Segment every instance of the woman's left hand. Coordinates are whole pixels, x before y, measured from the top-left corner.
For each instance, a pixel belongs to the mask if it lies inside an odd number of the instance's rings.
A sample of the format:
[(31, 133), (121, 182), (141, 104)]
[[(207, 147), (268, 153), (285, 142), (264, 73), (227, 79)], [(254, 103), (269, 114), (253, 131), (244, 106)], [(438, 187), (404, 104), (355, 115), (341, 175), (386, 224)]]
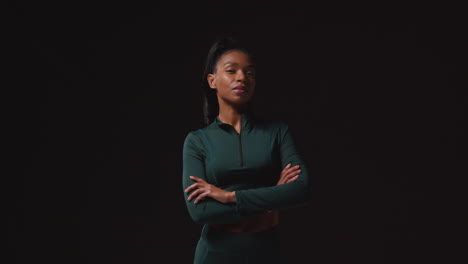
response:
[(234, 193), (227, 191), (221, 189), (213, 185), (208, 183), (204, 180), (200, 178), (193, 176), (189, 177), (196, 182), (187, 188), (185, 191), (187, 193), (195, 189), (188, 198), (189, 201), (194, 197), (198, 195), (194, 202), (196, 205), (203, 197), (210, 197), (222, 203), (226, 203), (231, 202)]

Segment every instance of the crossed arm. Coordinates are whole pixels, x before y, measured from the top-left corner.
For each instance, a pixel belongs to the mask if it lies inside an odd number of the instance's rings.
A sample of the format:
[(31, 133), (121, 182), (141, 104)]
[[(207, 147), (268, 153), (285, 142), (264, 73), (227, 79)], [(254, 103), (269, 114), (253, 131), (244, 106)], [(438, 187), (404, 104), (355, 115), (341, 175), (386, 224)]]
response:
[(309, 176), (308, 171), (295, 146), (293, 137), (285, 123), (281, 130), (280, 153), (282, 166), (283, 168), (277, 185), (273, 186), (243, 190), (237, 190), (221, 189), (213, 185), (208, 183), (205, 173), (203, 158), (195, 143), (196, 137), (191, 131), (184, 142), (183, 155), (183, 184), (185, 201), (191, 218), (197, 223), (219, 224), (228, 223), (238, 223), (257, 216), (269, 210), (284, 210), (290, 208), (302, 206), (307, 204), (309, 195)]
[[(237, 203), (236, 195), (236, 191), (226, 191), (208, 183), (204, 179), (193, 176), (188, 176), (193, 180), (197, 182), (188, 187), (184, 192), (188, 193), (194, 190), (187, 198), (189, 201), (195, 197), (197, 197), (193, 203), (198, 204), (202, 198), (206, 197), (210, 197), (222, 203)], [(289, 163), (283, 170), (278, 181), (277, 185), (278, 185), (295, 181), (299, 176), (300, 171), (299, 165), (293, 166)]]

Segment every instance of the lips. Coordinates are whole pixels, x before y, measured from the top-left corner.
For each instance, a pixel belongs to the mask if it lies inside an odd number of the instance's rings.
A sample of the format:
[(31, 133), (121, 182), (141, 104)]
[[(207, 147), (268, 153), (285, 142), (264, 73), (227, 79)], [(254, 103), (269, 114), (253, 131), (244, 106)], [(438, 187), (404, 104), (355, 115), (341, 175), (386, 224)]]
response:
[(232, 89), (232, 90), (237, 93), (245, 93), (247, 92), (247, 88), (244, 86), (237, 86)]

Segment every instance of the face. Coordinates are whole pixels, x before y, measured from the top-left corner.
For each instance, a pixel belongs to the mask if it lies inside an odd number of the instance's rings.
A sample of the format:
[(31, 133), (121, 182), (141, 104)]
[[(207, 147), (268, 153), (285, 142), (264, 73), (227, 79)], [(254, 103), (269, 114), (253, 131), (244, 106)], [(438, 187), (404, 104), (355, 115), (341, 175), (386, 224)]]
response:
[(218, 61), (216, 67), (216, 71), (212, 74), (208, 74), (207, 78), (209, 84), (212, 89), (216, 89), (217, 91), (218, 100), (222, 100), (229, 104), (239, 106), (245, 105), (252, 97), (255, 89), (255, 68), (247, 54), (241, 51), (232, 50), (234, 51), (229, 51), (223, 54)]

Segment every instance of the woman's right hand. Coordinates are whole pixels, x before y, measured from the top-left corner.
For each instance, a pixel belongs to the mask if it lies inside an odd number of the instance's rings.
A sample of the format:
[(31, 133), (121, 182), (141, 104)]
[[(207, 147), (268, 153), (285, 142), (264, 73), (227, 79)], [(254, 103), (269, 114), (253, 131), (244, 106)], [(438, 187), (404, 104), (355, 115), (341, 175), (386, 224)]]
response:
[(298, 179), (298, 177), (301, 171), (299, 168), (300, 167), (299, 165), (293, 166), (291, 168), (291, 163), (289, 163), (283, 170), (281, 173), (280, 177), (276, 185), (281, 185), (281, 184), (293, 182)]
[[(293, 182), (298, 179), (299, 175), (301, 171), (299, 168), (301, 167), (298, 165), (291, 167), (291, 163), (288, 163), (282, 171), (279, 179), (276, 185), (279, 185), (287, 183)], [(271, 216), (277, 219), (278, 215), (278, 211), (270, 210), (266, 212), (269, 213), (274, 214)]]

